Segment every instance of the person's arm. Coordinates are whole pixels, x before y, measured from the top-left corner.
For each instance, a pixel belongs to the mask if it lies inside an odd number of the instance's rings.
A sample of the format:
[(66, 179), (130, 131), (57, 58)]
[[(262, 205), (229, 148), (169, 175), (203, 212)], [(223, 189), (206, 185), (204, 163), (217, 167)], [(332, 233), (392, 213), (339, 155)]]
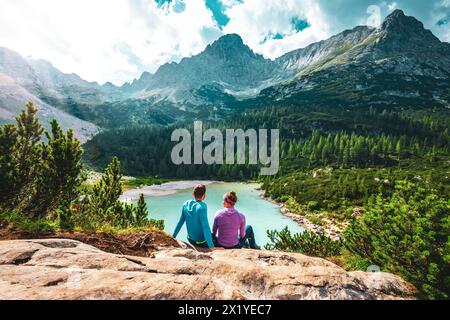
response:
[(174, 232), (173, 236), (175, 239), (178, 235), (181, 229), (185, 222), (184, 207), (183, 207), (182, 211), (181, 216), (177, 225)]
[(201, 227), (202, 227), (203, 234), (209, 248), (214, 248), (214, 244), (212, 239), (212, 235), (207, 215), (207, 208), (206, 206), (202, 206), (201, 205), (199, 214)]
[(246, 235), (246, 219), (244, 215), (242, 215), (241, 223), (240, 228), (240, 235), (241, 239), (244, 239)]

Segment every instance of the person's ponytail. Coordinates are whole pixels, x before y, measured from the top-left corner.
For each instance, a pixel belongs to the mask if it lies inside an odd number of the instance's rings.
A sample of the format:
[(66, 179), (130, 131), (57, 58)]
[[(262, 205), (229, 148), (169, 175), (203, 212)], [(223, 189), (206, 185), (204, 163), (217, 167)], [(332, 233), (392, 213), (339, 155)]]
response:
[(223, 200), (230, 205), (234, 206), (237, 202), (238, 200), (237, 195), (235, 191), (231, 191), (224, 195), (224, 196)]
[(236, 203), (238, 199), (237, 196), (236, 192), (235, 191), (231, 191), (229, 194), (229, 196), (230, 200), (231, 200), (235, 203)]

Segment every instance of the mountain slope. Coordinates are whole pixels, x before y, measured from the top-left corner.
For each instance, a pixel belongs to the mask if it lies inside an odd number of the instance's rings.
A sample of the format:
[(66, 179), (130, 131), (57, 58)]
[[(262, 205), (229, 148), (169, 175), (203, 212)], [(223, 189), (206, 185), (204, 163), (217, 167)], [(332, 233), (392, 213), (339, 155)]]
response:
[[(140, 78), (119, 88), (109, 83), (102, 86), (85, 81), (76, 75), (64, 74), (45, 61), (26, 59), (7, 49), (0, 48), (0, 73), (14, 80), (15, 90), (4, 86), (0, 94), (5, 102), (12, 97), (20, 103), (25, 103), (25, 97), (31, 95), (37, 101), (70, 114), (75, 117), (106, 128), (151, 124), (165, 125), (176, 122), (197, 119), (219, 119), (248, 107), (277, 104), (288, 104), (332, 107), (337, 105), (347, 108), (375, 106), (426, 108), (450, 106), (450, 44), (442, 42), (413, 17), (408, 17), (399, 9), (388, 16), (378, 29), (362, 26), (343, 32), (328, 39), (288, 53), (275, 60), (269, 60), (253, 52), (243, 41), (239, 35), (232, 34), (221, 37), (198, 55), (161, 66), (154, 75), (145, 71)], [(0, 116), (10, 119), (16, 108), (8, 109), (3, 105)], [(23, 97), (17, 96), (18, 91), (28, 93)]]
[(154, 75), (145, 74), (145, 78), (140, 80), (139, 84), (134, 84), (138, 90), (144, 87), (143, 91), (138, 92), (138, 96), (145, 97), (151, 95), (167, 93), (171, 101), (185, 101), (187, 97), (192, 96), (191, 91), (209, 85), (218, 85), (226, 92), (232, 92), (238, 95), (254, 89), (273, 79), (277, 67), (275, 63), (256, 54), (247, 46), (243, 42), (240, 36), (233, 34), (222, 37), (204, 50), (201, 54), (188, 58), (183, 59), (180, 63), (173, 63), (162, 65)]
[(83, 143), (99, 132), (99, 128), (95, 125), (77, 118), (63, 111), (49, 105), (31, 93), (12, 78), (0, 73), (0, 123), (10, 123), (14, 121), (14, 117), (17, 116), (24, 107), (25, 103), (32, 100), (38, 107), (38, 116), (44, 126), (48, 129), (50, 129), (49, 122), (53, 119), (57, 119), (62, 128), (66, 130), (73, 128), (76, 137)]
[[(449, 44), (440, 42), (429, 30), (424, 29), (423, 24), (414, 18), (405, 16), (402, 11), (397, 10), (388, 16), (379, 29), (374, 30), (365, 37), (359, 37), (360, 42), (340, 41), (340, 49), (335, 47), (331, 52), (300, 70), (294, 78), (263, 91), (260, 100), (269, 101), (287, 101), (301, 103), (336, 104), (350, 107), (375, 105), (411, 107), (450, 107), (450, 57)], [(361, 34), (357, 27), (352, 33)]]
[(312, 44), (304, 48), (292, 51), (276, 59), (276, 61), (280, 66), (284, 70), (292, 71), (297, 73), (323, 59), (328, 60), (338, 55), (347, 49), (358, 44), (365, 39), (372, 33), (374, 29), (366, 26), (361, 26), (351, 30), (347, 30), (329, 39)]
[(421, 107), (432, 106), (445, 107), (450, 105), (449, 79), (450, 71), (450, 44), (441, 42), (415, 18), (405, 16), (402, 10), (396, 10), (386, 18), (381, 27), (377, 29), (361, 26), (343, 32), (328, 39), (288, 53), (273, 61), (253, 53), (237, 34), (224, 36), (208, 47), (199, 55), (174, 63), (163, 65), (154, 75), (146, 73), (132, 84), (125, 86), (128, 92), (133, 92), (132, 99), (153, 99), (153, 106), (163, 103), (175, 109), (188, 110), (199, 117), (214, 118), (237, 108), (256, 105), (276, 103), (310, 103), (322, 105), (338, 104), (350, 107), (368, 105), (414, 106)]
[(71, 99), (76, 99), (75, 95), (79, 95), (80, 99), (84, 99), (82, 92), (92, 92), (95, 88), (96, 84), (91, 84), (74, 75), (65, 75), (59, 71), (46, 61), (29, 60), (25, 59), (18, 54), (6, 48), (0, 48), (0, 121), (4, 123), (12, 122), (28, 101), (32, 101), (38, 106), (39, 111), (38, 115), (45, 127), (48, 126), (49, 121), (54, 118), (58, 120), (64, 129), (74, 128), (76, 136), (83, 142), (87, 141), (91, 137), (97, 133), (99, 129), (96, 125), (78, 118), (70, 114), (70, 108), (68, 108), (66, 102)]

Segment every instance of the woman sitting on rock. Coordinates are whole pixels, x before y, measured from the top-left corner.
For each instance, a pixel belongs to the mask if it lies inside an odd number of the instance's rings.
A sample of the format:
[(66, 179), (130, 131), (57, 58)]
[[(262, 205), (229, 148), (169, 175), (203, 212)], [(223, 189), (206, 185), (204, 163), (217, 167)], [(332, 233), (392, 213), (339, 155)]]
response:
[(223, 200), (224, 209), (216, 213), (213, 226), (213, 237), (216, 247), (222, 247), (226, 249), (240, 249), (244, 247), (259, 250), (260, 248), (256, 243), (254, 232), (252, 226), (246, 226), (246, 220), (245, 216), (234, 208), (238, 200), (236, 192), (232, 191), (224, 195)]

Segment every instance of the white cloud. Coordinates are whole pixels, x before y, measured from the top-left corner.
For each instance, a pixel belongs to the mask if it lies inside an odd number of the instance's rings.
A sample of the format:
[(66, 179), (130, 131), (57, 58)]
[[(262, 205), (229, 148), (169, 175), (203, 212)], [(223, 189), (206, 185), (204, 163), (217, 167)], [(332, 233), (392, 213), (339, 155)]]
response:
[(0, 45), (13, 49), (24, 55), (48, 60), (64, 72), (75, 72), (87, 80), (103, 83), (109, 81), (117, 84), (132, 80), (145, 70), (154, 71), (161, 64), (200, 52), (205, 46), (220, 35), (211, 13), (201, 0), (183, 0), (185, 6), (179, 6), (178, 0), (165, 7), (158, 7), (154, 0), (38, 0), (0, 0)]
[[(61, 70), (68, 73), (73, 72), (90, 81), (121, 83), (132, 80), (145, 71), (154, 72), (162, 64), (199, 53), (210, 43), (225, 33), (238, 33), (253, 50), (270, 58), (275, 58), (287, 52), (329, 37), (347, 28), (352, 28), (357, 23), (366, 25), (369, 15), (365, 12), (370, 3), (379, 4), (382, 18), (395, 8), (417, 8), (416, 12), (441, 39), (450, 41), (450, 25), (436, 26), (437, 21), (449, 15), (450, 0), (433, 0), (433, 4), (419, 6), (419, 2), (409, 5), (404, 0), (388, 1), (332, 0), (221, 0), (231, 21), (221, 31), (203, 0), (175, 0), (159, 8), (154, 0), (0, 0), (0, 45), (15, 50), (24, 55), (48, 60)], [(307, 20), (311, 26), (300, 32), (296, 31), (291, 22), (293, 17)], [(283, 39), (271, 39), (268, 35), (283, 34)]]
[(441, 0), (435, 4), (433, 9), (431, 13), (431, 20), (433, 25), (436, 26), (434, 31), (437, 36), (443, 41), (450, 42), (450, 0)]
[(393, 2), (388, 4), (387, 3), (388, 9), (389, 11), (393, 11), (397, 9), (398, 7), (398, 6), (397, 2)]
[[(273, 59), (285, 53), (298, 48), (304, 47), (313, 42), (325, 39), (331, 35), (330, 29), (325, 17), (317, 1), (309, 0), (298, 1), (296, 0), (267, 0), (263, 3), (259, 0), (247, 0), (243, 2), (238, 2), (230, 0), (221, 0), (227, 6), (226, 15), (230, 18), (230, 22), (224, 27), (224, 33), (237, 33), (241, 35), (246, 43), (255, 51)], [(291, 22), (292, 17), (295, 17), (306, 20), (311, 26), (300, 32), (296, 31)], [(271, 39), (264, 41), (270, 35), (280, 34), (284, 35), (284, 39)]]
[[(319, 5), (312, 0), (266, 0), (262, 6), (260, 0), (247, 0), (242, 3), (234, 0), (223, 0), (231, 20), (222, 33), (204, 2), (199, 0), (175, 0), (159, 8), (154, 0), (27, 0), (0, 0), (0, 45), (17, 51), (23, 55), (45, 59), (51, 62), (59, 69), (67, 73), (76, 73), (86, 80), (102, 83), (109, 81), (118, 84), (138, 78), (143, 71), (154, 72), (160, 65), (199, 53), (210, 43), (225, 33), (239, 33), (255, 51), (263, 54), (267, 57), (274, 58), (284, 53), (330, 36), (330, 31)], [(302, 32), (296, 33), (291, 24), (291, 20), (294, 16), (305, 19), (312, 25)], [(281, 40), (270, 39), (263, 44), (259, 44), (269, 34), (283, 33), (286, 37)]]

